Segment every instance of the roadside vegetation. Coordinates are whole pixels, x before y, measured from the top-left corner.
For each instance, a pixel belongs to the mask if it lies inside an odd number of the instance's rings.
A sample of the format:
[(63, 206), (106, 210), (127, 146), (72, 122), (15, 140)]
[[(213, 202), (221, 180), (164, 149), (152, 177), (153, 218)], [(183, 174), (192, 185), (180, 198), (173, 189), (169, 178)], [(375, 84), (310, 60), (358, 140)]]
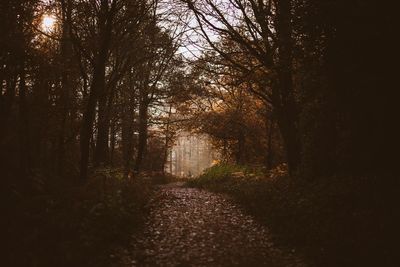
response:
[(126, 245), (132, 234), (140, 229), (146, 210), (146, 204), (151, 194), (153, 185), (149, 178), (140, 177), (132, 180), (124, 179), (122, 171), (111, 169), (102, 169), (97, 171), (86, 186), (65, 189), (59, 188), (46, 195), (35, 196), (29, 199), (14, 200), (16, 204), (8, 217), (9, 221), (6, 240), (8, 241), (6, 253), (5, 266), (108, 266), (113, 259), (112, 251), (115, 247)]
[(394, 203), (393, 194), (384, 195), (385, 189), (383, 183), (374, 182), (372, 185), (371, 179), (354, 179), (344, 176), (334, 176), (306, 182), (302, 179), (298, 179), (288, 176), (285, 164), (281, 164), (269, 171), (264, 171), (260, 168), (225, 164), (216, 165), (205, 171), (203, 175), (188, 182), (188, 186), (201, 188), (229, 195), (241, 205), (244, 209), (270, 228), (277, 244), (293, 249), (306, 257), (312, 266), (395, 266), (394, 256), (394, 238), (390, 238), (392, 227), (382, 227), (391, 224), (395, 205), (388, 206), (384, 203)]

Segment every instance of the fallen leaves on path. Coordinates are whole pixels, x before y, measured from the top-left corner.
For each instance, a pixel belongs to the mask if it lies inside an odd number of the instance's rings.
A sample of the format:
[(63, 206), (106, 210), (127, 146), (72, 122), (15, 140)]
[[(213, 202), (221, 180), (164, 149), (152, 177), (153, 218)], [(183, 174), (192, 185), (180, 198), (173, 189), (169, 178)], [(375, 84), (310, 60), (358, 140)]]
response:
[(256, 222), (249, 216), (244, 213), (228, 199), (221, 195), (202, 190), (182, 187), (178, 184), (172, 184), (161, 187), (151, 203), (151, 210), (143, 233), (133, 239), (131, 252), (126, 250), (123, 259), (123, 266), (272, 266), (305, 266), (293, 254), (285, 252), (275, 247), (271, 240), (267, 229)]

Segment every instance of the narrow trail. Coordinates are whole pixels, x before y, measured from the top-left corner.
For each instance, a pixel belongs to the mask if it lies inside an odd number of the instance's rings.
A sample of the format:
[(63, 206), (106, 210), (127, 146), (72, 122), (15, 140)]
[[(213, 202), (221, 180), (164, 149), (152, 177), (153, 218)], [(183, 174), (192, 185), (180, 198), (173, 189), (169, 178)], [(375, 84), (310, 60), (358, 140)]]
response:
[(268, 266), (272, 267), (279, 266), (306, 266), (291, 253), (276, 248), (272, 242), (267, 229), (253, 220), (250, 216), (244, 214), (233, 202), (221, 195), (202, 190), (182, 187), (178, 182), (160, 187), (151, 203), (151, 210), (143, 233), (133, 239), (131, 250), (123, 258), (123, 266)]

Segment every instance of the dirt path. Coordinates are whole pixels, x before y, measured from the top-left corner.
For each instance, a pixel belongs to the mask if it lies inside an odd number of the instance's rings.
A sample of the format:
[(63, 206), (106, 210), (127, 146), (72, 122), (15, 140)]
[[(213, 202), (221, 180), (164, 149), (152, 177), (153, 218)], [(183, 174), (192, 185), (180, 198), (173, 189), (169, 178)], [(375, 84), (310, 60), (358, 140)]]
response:
[(125, 256), (123, 266), (272, 266), (305, 266), (295, 256), (275, 248), (269, 237), (268, 230), (254, 221), (251, 217), (247, 216), (229, 200), (220, 195), (201, 190), (183, 187), (179, 184), (169, 184), (160, 188), (151, 203), (151, 211), (144, 232), (134, 239), (132, 251), (128, 252), (129, 256)]

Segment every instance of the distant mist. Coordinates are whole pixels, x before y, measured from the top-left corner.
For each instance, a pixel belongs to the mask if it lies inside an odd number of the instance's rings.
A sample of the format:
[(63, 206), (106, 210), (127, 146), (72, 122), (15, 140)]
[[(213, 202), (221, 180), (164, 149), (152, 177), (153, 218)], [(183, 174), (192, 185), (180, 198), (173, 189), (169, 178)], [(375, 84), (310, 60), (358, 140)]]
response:
[(176, 176), (183, 177), (195, 177), (201, 174), (205, 169), (210, 167), (218, 161), (218, 152), (213, 148), (206, 135), (200, 135), (184, 132), (179, 135), (174, 146), (170, 149), (166, 166), (166, 171)]

